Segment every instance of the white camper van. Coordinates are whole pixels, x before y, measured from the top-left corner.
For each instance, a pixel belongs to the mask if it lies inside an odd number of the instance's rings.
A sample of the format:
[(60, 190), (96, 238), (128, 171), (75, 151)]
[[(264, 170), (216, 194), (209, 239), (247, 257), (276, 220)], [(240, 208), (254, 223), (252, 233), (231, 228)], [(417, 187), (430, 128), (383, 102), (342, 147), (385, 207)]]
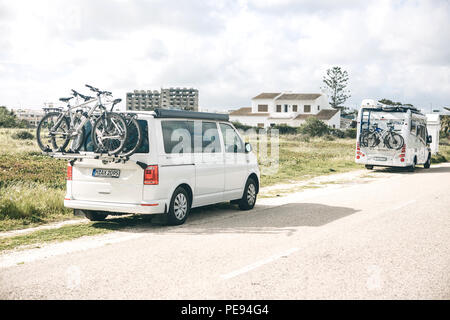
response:
[(260, 174), (256, 156), (252, 151), (250, 144), (245, 143), (238, 132), (228, 120), (228, 115), (208, 113), (158, 109), (154, 112), (137, 112), (138, 120), (144, 132), (144, 140), (139, 150), (128, 159), (115, 156), (109, 157), (82, 151), (78, 157), (73, 155), (67, 170), (67, 191), (64, 202), (65, 207), (81, 210), (89, 219), (96, 221), (105, 219), (107, 215), (114, 215), (127, 213), (138, 214), (167, 214), (169, 224), (176, 225), (184, 223), (191, 208), (227, 201), (237, 204), (244, 210), (253, 209), (259, 189)]
[(374, 166), (393, 167), (407, 167), (410, 171), (414, 171), (415, 166), (421, 164), (426, 168), (430, 168), (431, 158), (431, 152), (429, 145), (432, 137), (427, 134), (426, 116), (413, 107), (407, 106), (389, 106), (380, 104), (376, 104), (373, 100), (365, 99), (358, 114), (357, 127), (357, 138), (355, 159), (356, 163), (364, 164), (367, 169), (373, 169)]

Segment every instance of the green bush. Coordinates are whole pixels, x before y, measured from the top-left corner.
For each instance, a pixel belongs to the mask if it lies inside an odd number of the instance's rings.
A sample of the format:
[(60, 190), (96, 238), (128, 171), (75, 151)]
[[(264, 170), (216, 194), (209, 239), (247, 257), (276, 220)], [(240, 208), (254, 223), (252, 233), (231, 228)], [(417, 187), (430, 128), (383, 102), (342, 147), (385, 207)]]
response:
[(300, 126), (299, 131), (300, 133), (308, 135), (312, 137), (319, 136), (323, 136), (330, 133), (330, 130), (329, 126), (322, 121), (316, 118), (312, 117), (306, 119), (305, 123)]
[(19, 131), (13, 134), (12, 137), (13, 139), (24, 140), (30, 140), (34, 139), (34, 135), (28, 131), (22, 130), (23, 131)]
[(346, 138), (349, 138), (356, 139), (357, 133), (357, 129), (355, 128), (349, 128), (344, 131), (344, 133)]
[(279, 133), (282, 134), (296, 134), (297, 132), (297, 128), (295, 127), (289, 126), (286, 124), (280, 124), (278, 125), (272, 126), (271, 129), (275, 129), (279, 130)]
[(5, 106), (0, 106), (0, 127), (5, 128), (25, 128), (27, 127), (27, 123), (23, 120), (19, 120), (13, 111), (8, 111), (8, 110)]
[(339, 129), (330, 129), (330, 134), (335, 137), (340, 138), (344, 138), (345, 136), (345, 132)]
[(256, 129), (256, 127), (254, 127), (247, 125), (241, 123), (237, 121), (233, 122), (232, 123), (236, 129), (240, 129), (245, 131), (249, 129), (253, 129), (252, 128)]

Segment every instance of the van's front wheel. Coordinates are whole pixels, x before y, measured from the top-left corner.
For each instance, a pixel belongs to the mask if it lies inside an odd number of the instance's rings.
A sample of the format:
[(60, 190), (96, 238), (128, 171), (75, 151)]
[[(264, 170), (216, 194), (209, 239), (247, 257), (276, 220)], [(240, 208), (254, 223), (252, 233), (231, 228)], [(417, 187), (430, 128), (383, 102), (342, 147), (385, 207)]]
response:
[(188, 194), (183, 187), (178, 187), (174, 192), (171, 200), (168, 215), (168, 225), (180, 225), (185, 222), (190, 211), (190, 199)]
[(255, 205), (257, 196), (257, 189), (255, 181), (253, 179), (249, 178), (246, 184), (244, 193), (242, 198), (239, 202), (238, 204), (240, 209), (243, 210), (248, 210), (252, 209)]

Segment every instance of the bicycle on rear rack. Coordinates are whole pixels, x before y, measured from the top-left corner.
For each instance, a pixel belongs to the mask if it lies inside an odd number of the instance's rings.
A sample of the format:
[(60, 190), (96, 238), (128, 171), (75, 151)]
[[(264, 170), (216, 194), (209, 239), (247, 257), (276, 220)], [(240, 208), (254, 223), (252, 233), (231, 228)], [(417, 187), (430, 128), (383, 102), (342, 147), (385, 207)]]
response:
[[(73, 97), (67, 98), (61, 98), (60, 101), (67, 102), (67, 109), (63, 112), (51, 112), (45, 115), (38, 125), (37, 132), (37, 138), (39, 147), (45, 152), (64, 152), (71, 139), (72, 143), (69, 152), (78, 152), (82, 145), (85, 137), (85, 125), (89, 120), (92, 125), (92, 141), (96, 152), (106, 152), (111, 155), (119, 153), (124, 146), (127, 138), (127, 127), (125, 119), (119, 113), (108, 112), (102, 102), (102, 97), (110, 96), (113, 94), (108, 91), (103, 91), (89, 85), (85, 85), (90, 89), (97, 94), (97, 99), (85, 96), (73, 90), (74, 97), (80, 97), (84, 99), (84, 103), (71, 106), (69, 102)], [(90, 107), (88, 111), (83, 110), (89, 103), (97, 101), (94, 106)]]

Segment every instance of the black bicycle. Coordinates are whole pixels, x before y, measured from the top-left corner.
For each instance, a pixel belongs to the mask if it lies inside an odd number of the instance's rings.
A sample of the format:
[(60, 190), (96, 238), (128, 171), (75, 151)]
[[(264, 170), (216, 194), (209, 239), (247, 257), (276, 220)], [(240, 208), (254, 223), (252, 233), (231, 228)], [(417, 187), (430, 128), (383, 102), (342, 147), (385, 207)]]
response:
[(404, 144), (404, 138), (399, 134), (394, 131), (394, 125), (391, 123), (387, 123), (388, 130), (384, 130), (378, 127), (378, 123), (374, 123), (370, 129), (365, 129), (361, 134), (360, 142), (361, 140), (361, 146), (366, 147), (370, 147), (372, 148), (378, 146), (383, 140), (383, 144), (388, 148), (398, 150), (402, 148)]

